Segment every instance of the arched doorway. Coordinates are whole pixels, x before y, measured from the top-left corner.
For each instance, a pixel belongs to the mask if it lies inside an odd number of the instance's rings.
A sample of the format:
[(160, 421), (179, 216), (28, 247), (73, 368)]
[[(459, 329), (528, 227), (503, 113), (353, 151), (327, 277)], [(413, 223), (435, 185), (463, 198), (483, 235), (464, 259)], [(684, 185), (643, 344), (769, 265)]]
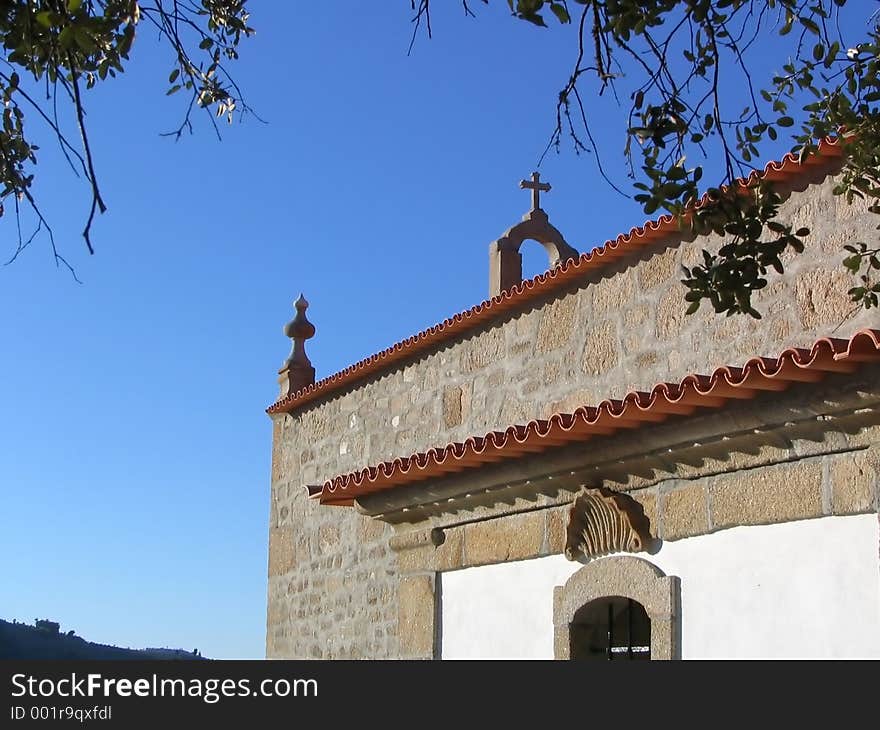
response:
[(649, 660), (651, 656), (651, 621), (643, 605), (631, 598), (619, 596), (608, 596), (591, 601), (576, 611), (569, 628), (570, 658), (574, 660)]
[(656, 565), (639, 558), (617, 555), (591, 561), (572, 575), (564, 585), (556, 587), (554, 593), (554, 656), (558, 659), (606, 659), (610, 658), (675, 659), (680, 657), (680, 630), (679, 623), (680, 589), (678, 577), (665, 575)]

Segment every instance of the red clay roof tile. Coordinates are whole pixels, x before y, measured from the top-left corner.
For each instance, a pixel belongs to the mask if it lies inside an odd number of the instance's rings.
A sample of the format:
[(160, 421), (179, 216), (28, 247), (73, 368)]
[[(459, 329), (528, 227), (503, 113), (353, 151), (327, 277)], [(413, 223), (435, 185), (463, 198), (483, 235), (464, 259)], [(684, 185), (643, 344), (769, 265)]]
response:
[[(280, 399), (265, 410), (269, 414), (289, 412), (387, 369), (405, 359), (434, 348), (444, 341), (457, 337), (533, 300), (564, 288), (584, 276), (634, 252), (639, 247), (674, 235), (679, 229), (674, 216), (666, 215), (622, 234), (587, 253), (581, 254), (577, 261), (570, 259), (561, 266), (523, 282), (500, 294), (344, 369)], [(777, 182), (793, 182), (802, 175), (841, 156), (843, 151), (837, 140), (827, 138), (819, 145), (817, 153), (801, 161), (791, 152), (781, 160), (768, 163), (762, 171), (755, 171), (739, 184), (745, 186), (760, 178)], [(699, 208), (707, 203), (708, 199), (705, 195), (693, 208)]]
[(862, 362), (880, 362), (880, 330), (863, 329), (849, 339), (821, 338), (810, 349), (789, 348), (775, 358), (755, 357), (740, 367), (721, 366), (710, 375), (689, 375), (678, 383), (659, 383), (649, 392), (630, 392), (620, 400), (608, 399), (595, 406), (584, 405), (571, 413), (562, 413), (465, 440), (334, 477), (321, 486), (309, 487), (310, 496), (319, 498), (322, 504), (349, 505), (359, 497), (460, 471), (574, 442), (582, 442), (596, 435), (609, 435), (621, 429), (640, 428), (643, 424), (666, 420), (670, 416), (686, 416), (701, 408), (719, 408), (732, 399), (752, 399), (762, 391), (782, 391), (795, 382), (817, 382), (827, 374), (853, 372)]

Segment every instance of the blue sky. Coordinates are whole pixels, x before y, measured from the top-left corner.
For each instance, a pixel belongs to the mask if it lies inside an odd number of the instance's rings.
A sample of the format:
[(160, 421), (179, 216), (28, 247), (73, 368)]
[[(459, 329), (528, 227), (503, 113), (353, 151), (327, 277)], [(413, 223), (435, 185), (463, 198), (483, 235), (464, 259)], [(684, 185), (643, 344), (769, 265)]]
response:
[[(134, 647), (177, 646), (220, 658), (258, 658), (264, 655), (271, 424), (263, 409), (277, 396), (276, 372), (290, 348), (280, 329), (293, 313), (291, 302), (304, 291), (317, 334), (307, 347), (319, 379), (478, 302), (487, 296), (487, 246), (528, 209), (529, 197), (516, 183), (534, 169), (554, 124), (555, 100), (573, 62), (573, 28), (538, 29), (509, 18), (504, 1), (476, 5), (477, 19), (463, 18), (460, 3), (436, 4), (433, 41), (421, 36), (409, 58), (410, 3), (290, 3), (280, 19), (278, 3), (251, 2), (256, 36), (246, 42), (235, 75), (261, 118), (223, 127), (222, 144), (204, 119), (178, 143), (158, 135), (178, 124), (185, 99), (164, 96), (171, 58), (143, 27), (126, 75), (91, 92), (86, 100), (95, 161), (109, 211), (93, 227), (96, 255), (88, 256), (79, 234), (87, 213), (87, 190), (65, 167), (49, 137), (43, 138), (35, 192), (55, 227), (58, 244), (83, 283), (54, 267), (46, 239), (38, 239), (14, 264), (0, 269), (0, 332), (2, 336), (0, 423), (0, 619), (51, 618), (89, 640)], [(549, 154), (540, 170), (553, 187), (543, 205), (569, 242), (583, 252), (644, 220), (638, 205), (619, 196), (598, 177), (591, 156)], [(621, 170), (624, 123), (609, 98), (598, 112), (606, 167)], [(524, 252), (531, 274), (540, 270), (543, 252), (536, 246)], [(11, 254), (13, 229), (6, 218), (0, 245)]]

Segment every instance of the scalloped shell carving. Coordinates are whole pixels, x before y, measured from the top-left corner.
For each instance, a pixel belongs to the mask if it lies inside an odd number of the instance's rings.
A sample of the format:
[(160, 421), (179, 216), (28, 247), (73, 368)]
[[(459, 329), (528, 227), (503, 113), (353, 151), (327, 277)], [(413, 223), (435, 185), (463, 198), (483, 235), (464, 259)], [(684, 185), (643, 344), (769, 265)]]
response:
[(581, 557), (592, 558), (619, 552), (638, 552), (648, 550), (651, 541), (649, 521), (641, 505), (629, 496), (603, 487), (585, 490), (575, 499), (569, 512), (566, 540), (565, 555), (571, 561)]

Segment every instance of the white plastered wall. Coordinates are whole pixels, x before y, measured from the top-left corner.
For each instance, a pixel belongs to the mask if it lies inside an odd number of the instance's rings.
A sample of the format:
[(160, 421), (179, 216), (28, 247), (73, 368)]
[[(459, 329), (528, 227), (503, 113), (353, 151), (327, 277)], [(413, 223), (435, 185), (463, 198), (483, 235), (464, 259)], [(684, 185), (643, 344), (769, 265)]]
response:
[[(830, 517), (774, 525), (733, 528), (708, 535), (665, 543), (656, 555), (638, 554), (667, 573), (681, 578), (682, 658), (783, 658), (880, 657), (880, 533), (877, 514), (842, 517)], [(555, 556), (442, 573), (442, 658), (553, 658), (552, 596), (554, 586), (561, 585), (582, 565)]]

